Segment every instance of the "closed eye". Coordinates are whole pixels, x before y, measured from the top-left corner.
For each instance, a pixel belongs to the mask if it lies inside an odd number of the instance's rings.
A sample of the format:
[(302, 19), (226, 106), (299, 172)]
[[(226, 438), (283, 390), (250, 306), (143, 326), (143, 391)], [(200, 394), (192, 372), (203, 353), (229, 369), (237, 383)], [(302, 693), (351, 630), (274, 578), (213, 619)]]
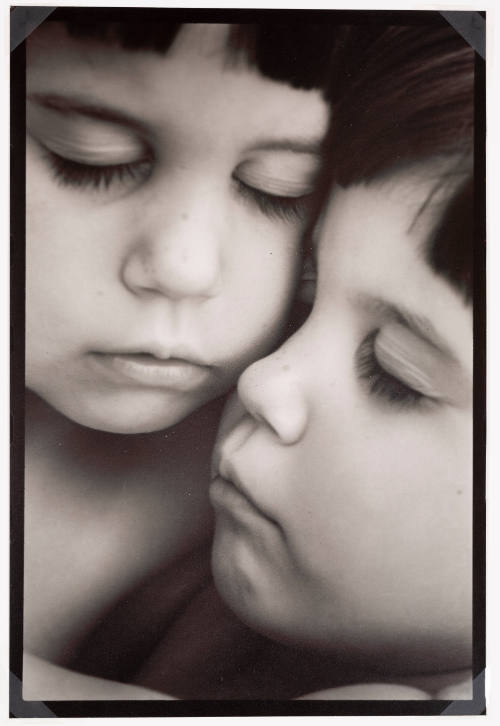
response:
[(152, 168), (152, 162), (149, 158), (120, 164), (106, 165), (98, 165), (86, 164), (65, 158), (46, 149), (46, 157), (50, 165), (55, 178), (60, 184), (80, 189), (107, 190), (113, 185), (126, 185), (130, 183), (141, 183), (149, 178)]
[(291, 222), (304, 219), (310, 208), (310, 204), (312, 196), (311, 193), (296, 197), (280, 196), (271, 194), (251, 186), (250, 186), (237, 177), (233, 176), (235, 182), (239, 193), (244, 199), (256, 205), (263, 214), (269, 217), (276, 217)]
[(403, 381), (384, 369), (377, 358), (375, 351), (375, 341), (379, 331), (375, 330), (368, 335), (363, 341), (356, 352), (356, 370), (359, 379), (366, 383), (369, 394), (392, 406), (403, 408), (413, 408), (419, 406), (424, 400), (431, 400), (421, 392), (409, 386)]

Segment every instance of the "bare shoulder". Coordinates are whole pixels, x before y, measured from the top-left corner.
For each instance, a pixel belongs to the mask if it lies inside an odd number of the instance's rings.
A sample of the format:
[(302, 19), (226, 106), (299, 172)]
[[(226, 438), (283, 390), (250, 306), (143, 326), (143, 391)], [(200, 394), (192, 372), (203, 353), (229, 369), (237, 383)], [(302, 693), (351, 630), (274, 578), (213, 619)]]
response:
[(25, 653), (23, 661), (23, 700), (51, 701), (60, 700), (175, 700), (171, 697), (149, 689), (85, 675), (67, 669), (56, 665), (29, 653)]
[(430, 696), (424, 691), (420, 689), (405, 685), (385, 683), (366, 683), (327, 689), (303, 696), (298, 700), (429, 700)]

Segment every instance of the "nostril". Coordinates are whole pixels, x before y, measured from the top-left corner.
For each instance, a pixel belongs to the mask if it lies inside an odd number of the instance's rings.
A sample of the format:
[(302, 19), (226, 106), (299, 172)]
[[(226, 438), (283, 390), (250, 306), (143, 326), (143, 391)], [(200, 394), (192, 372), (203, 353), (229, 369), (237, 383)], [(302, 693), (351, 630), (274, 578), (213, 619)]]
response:
[(268, 385), (245, 392), (242, 398), (248, 411), (254, 420), (261, 427), (269, 431), (280, 440), (283, 445), (290, 445), (295, 443), (303, 436), (307, 423), (307, 406), (304, 398), (299, 391), (292, 386), (288, 387), (274, 386), (268, 381)]
[(283, 445), (292, 445), (296, 443), (301, 439), (306, 427), (307, 419), (305, 406), (301, 402), (295, 401), (292, 404), (276, 412), (274, 417), (268, 422), (280, 440)]
[(264, 415), (261, 414), (258, 409), (253, 409), (255, 410), (250, 410), (250, 413), (252, 417), (257, 423), (274, 430), (272, 426)]

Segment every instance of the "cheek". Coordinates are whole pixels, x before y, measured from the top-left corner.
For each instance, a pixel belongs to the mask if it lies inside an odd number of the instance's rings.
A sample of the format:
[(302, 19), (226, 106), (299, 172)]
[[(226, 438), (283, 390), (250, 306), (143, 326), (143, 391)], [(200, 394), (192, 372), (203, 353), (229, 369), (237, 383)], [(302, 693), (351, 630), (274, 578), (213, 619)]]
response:
[(301, 263), (301, 254), (291, 246), (283, 248), (264, 256), (263, 264), (257, 270), (256, 284), (248, 291), (252, 298), (252, 307), (259, 311), (265, 321), (265, 325), (275, 325), (283, 322), (296, 293), (297, 280)]
[(345, 584), (345, 596), (355, 602), (359, 583), (363, 583), (364, 596), (378, 597), (382, 591), (393, 592), (397, 584), (402, 597), (411, 598), (421, 585), (427, 593), (430, 581), (434, 581), (438, 590), (442, 591), (441, 580), (448, 582), (454, 592), (467, 584), (471, 560), (472, 492), (471, 450), (468, 424), (454, 426), (453, 420), (443, 420), (439, 426), (423, 421), (420, 425), (413, 420), (404, 425), (401, 419), (393, 419), (390, 429), (381, 421), (369, 431), (358, 421), (358, 429), (348, 430), (337, 421), (335, 426), (324, 420), (296, 458), (293, 480), (298, 484), (286, 506), (296, 534), (291, 540), (295, 556), (305, 572), (320, 582), (327, 582), (335, 593)]
[(257, 227), (254, 235), (244, 233), (223, 258), (223, 270), (224, 282), (216, 304), (225, 323), (221, 332), (231, 344), (244, 339), (245, 345), (252, 349), (253, 358), (249, 358), (247, 362), (251, 362), (257, 356), (266, 354), (281, 334), (295, 293), (302, 260), (298, 231), (283, 225)]
[(72, 219), (38, 220), (27, 245), (26, 283), (27, 317), (36, 316), (42, 325), (44, 320), (49, 325), (62, 325), (69, 316), (76, 315), (75, 321), (92, 315), (98, 301), (98, 290), (107, 289), (105, 270), (109, 269), (109, 262), (102, 245), (98, 248), (92, 244), (91, 236), (86, 234), (84, 239), (80, 239), (81, 231), (77, 218)]
[(386, 511), (386, 516), (397, 522), (398, 512), (404, 514), (407, 523), (415, 522), (417, 528), (425, 522), (439, 530), (439, 523), (448, 524), (462, 509), (462, 503), (471, 492), (471, 468), (472, 442), (469, 416), (458, 413), (444, 406), (430, 412), (404, 412), (400, 415), (389, 416), (386, 421), (380, 420), (377, 427), (365, 437), (366, 454), (360, 453), (360, 459), (368, 472), (371, 466), (375, 487), (366, 487), (365, 496), (372, 506), (380, 512)]
[(234, 280), (233, 287), (243, 287), (252, 289), (254, 296), (261, 290), (268, 295), (280, 290), (289, 289), (302, 260), (301, 240), (304, 223), (298, 220), (294, 223), (276, 219), (267, 219), (259, 210), (242, 208), (233, 213), (233, 220), (226, 240), (222, 241), (221, 257), (227, 261), (227, 267), (231, 266), (231, 276)]
[(91, 305), (98, 289), (104, 295), (119, 270), (121, 250), (124, 244), (123, 230), (130, 228), (122, 212), (95, 204), (89, 205), (85, 198), (40, 176), (35, 169), (27, 191), (26, 228), (26, 244), (27, 292), (43, 306), (45, 302), (64, 300), (67, 307), (78, 306), (83, 313), (85, 305)]
[(48, 190), (44, 201), (31, 199), (27, 219), (26, 296), (26, 333), (28, 366), (42, 365), (49, 366), (56, 360), (63, 359), (71, 351), (78, 350), (84, 340), (105, 339), (107, 331), (116, 330), (123, 317), (118, 291), (119, 249), (114, 241), (121, 238), (99, 209), (92, 215), (84, 213), (62, 190)]

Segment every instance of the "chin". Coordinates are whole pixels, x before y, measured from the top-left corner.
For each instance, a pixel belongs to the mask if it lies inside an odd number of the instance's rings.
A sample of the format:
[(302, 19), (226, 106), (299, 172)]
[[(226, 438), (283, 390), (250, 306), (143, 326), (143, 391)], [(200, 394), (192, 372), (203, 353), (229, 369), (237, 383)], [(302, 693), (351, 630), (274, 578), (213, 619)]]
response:
[(184, 399), (171, 401), (154, 393), (147, 396), (115, 396), (87, 395), (80, 400), (76, 399), (69, 405), (59, 405), (55, 402), (54, 407), (60, 411), (71, 420), (85, 427), (110, 433), (131, 435), (152, 433), (166, 429), (179, 423), (197, 408), (200, 404)]
[(279, 580), (263, 570), (245, 548), (234, 544), (228, 549), (223, 537), (216, 533), (212, 553), (212, 569), (215, 585), (222, 598), (240, 620), (259, 633), (274, 640), (285, 642), (296, 642), (293, 612), (290, 606), (293, 602), (293, 597), (280, 588), (274, 586)]
[(82, 426), (98, 431), (120, 435), (139, 435), (157, 432), (170, 427), (169, 423), (164, 424), (149, 422), (133, 422), (110, 420), (90, 416), (88, 417), (80, 417), (79, 420), (74, 417), (70, 417), (75, 421)]
[(90, 413), (87, 415), (84, 414), (74, 415), (70, 412), (67, 417), (76, 423), (87, 428), (108, 433), (122, 435), (132, 435), (153, 433), (167, 428), (172, 424), (161, 421), (155, 422), (149, 420), (134, 419), (136, 420), (119, 419), (115, 416), (101, 416)]

